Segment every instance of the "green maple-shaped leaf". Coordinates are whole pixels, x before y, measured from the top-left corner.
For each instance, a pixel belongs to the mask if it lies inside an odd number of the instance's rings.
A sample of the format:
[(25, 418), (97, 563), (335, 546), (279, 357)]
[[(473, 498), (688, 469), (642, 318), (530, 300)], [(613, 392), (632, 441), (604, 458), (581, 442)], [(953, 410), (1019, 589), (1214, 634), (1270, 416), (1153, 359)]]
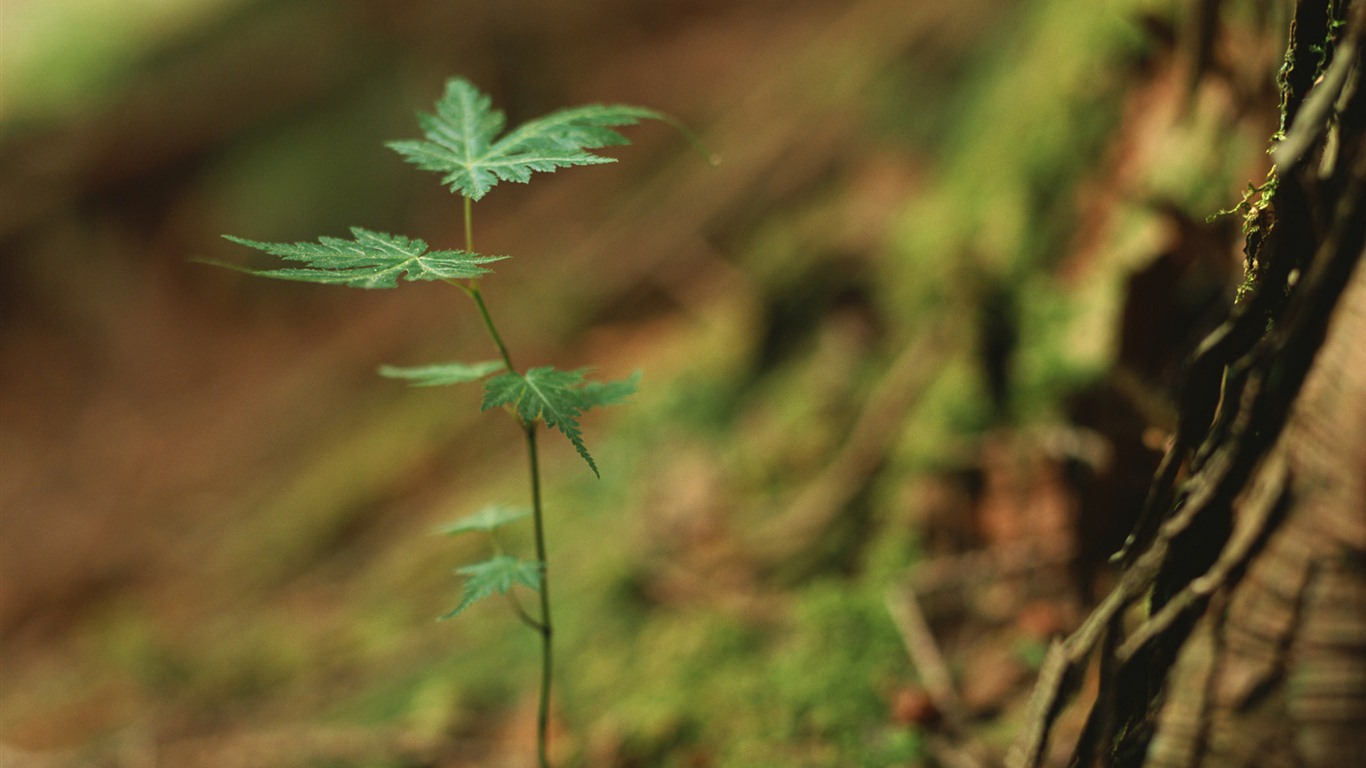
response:
[(304, 262), (307, 266), (261, 270), (243, 270), (252, 274), (272, 278), (364, 288), (395, 288), (400, 280), (421, 281), (475, 278), (490, 271), (481, 264), (504, 258), (483, 256), (457, 250), (429, 251), (425, 241), (352, 227), (353, 240), (322, 236), (317, 243), (268, 243), (225, 235), (225, 239), (291, 261)]
[(457, 569), (457, 573), (466, 576), (460, 601), (454, 609), (439, 618), (443, 620), (455, 617), (475, 602), (496, 593), (501, 594), (507, 593), (513, 586), (519, 584), (538, 592), (541, 587), (543, 568), (539, 561), (523, 561), (507, 555), (498, 555), (488, 560)]
[(521, 519), (531, 514), (531, 510), (525, 507), (497, 504), (491, 504), (474, 513), (438, 529), (442, 533), (453, 535), (470, 532), (488, 532), (507, 524)]
[(503, 113), (492, 108), (491, 99), (463, 78), (449, 79), (444, 95), (436, 104), (436, 114), (418, 113), (418, 120), (427, 140), (392, 141), (386, 145), (422, 169), (443, 173), (442, 183), (472, 200), (478, 200), (500, 181), (527, 182), (534, 171), (552, 172), (561, 167), (615, 162), (614, 158), (596, 154), (588, 150), (630, 143), (612, 127), (634, 124), (643, 119), (667, 120), (665, 116), (650, 109), (621, 105), (589, 105), (557, 111), (527, 122), (500, 137), (506, 121)]
[(387, 378), (400, 379), (410, 381), (410, 386), (427, 387), (452, 385), (476, 381), (507, 367), (502, 360), (490, 360), (472, 364), (455, 362), (414, 367), (400, 367), (385, 365), (379, 368), (380, 375)]
[(611, 382), (585, 382), (587, 370), (561, 371), (549, 366), (529, 369), (525, 374), (506, 373), (488, 380), (485, 384), (482, 408), (486, 410), (505, 405), (512, 407), (519, 418), (528, 423), (538, 420), (564, 434), (596, 475), (600, 475), (596, 464), (587, 450), (582, 437), (579, 418), (588, 409), (620, 402), (636, 391), (639, 373), (627, 379)]

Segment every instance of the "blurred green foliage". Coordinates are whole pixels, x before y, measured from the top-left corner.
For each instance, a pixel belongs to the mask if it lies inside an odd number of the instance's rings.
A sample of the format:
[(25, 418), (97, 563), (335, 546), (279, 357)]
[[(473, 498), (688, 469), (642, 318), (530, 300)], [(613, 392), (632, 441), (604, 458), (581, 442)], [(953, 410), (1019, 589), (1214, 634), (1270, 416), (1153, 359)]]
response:
[(134, 78), (149, 55), (167, 40), (211, 25), (231, 10), (252, 0), (23, 0), (9, 0), (4, 8), (4, 24), (0, 26), (0, 71), (5, 72), (3, 121), (47, 121), (90, 109)]
[[(934, 69), (903, 61), (836, 106), (870, 115), (859, 141), (925, 156), (913, 189), (894, 201), (890, 235), (878, 237), (853, 288), (865, 292), (877, 329), (863, 348), (835, 335), (830, 357), (819, 357), (814, 331), (765, 364), (754, 302), (838, 302), (811, 290), (850, 261), (838, 236), (843, 190), (835, 179), (721, 237), (752, 296), (732, 301), (723, 289), (690, 306), (687, 338), (672, 340), (673, 368), (649, 366), (649, 384), (593, 446), (606, 479), (588, 478), (569, 451), (547, 455), (549, 526), (563, 650), (556, 711), (568, 727), (572, 766), (606, 754), (622, 766), (893, 766), (915, 761), (922, 755), (921, 733), (891, 716), (893, 692), (917, 681), (884, 603), (884, 590), (920, 553), (915, 531), (895, 511), (903, 477), (956, 464), (961, 444), (995, 425), (964, 311), (984, 283), (1006, 286), (1015, 300), (1019, 335), (1012, 397), (1015, 418), (1028, 425), (1056, 418), (1064, 395), (1102, 375), (1110, 363), (1124, 271), (1152, 253), (1143, 233), (1153, 217), (1138, 200), (1120, 214), (1102, 268), (1085, 284), (1065, 284), (1054, 272), (1078, 226), (1078, 183), (1103, 163), (1136, 63), (1152, 46), (1137, 18), (1142, 11), (1171, 19), (1171, 2), (1034, 0), (1002, 5), (970, 49), (945, 52)], [(319, 448), (292, 463), (289, 479), (265, 478), (247, 501), (252, 507), (193, 563), (221, 578), (224, 615), (193, 630), (161, 625), (137, 604), (120, 604), (88, 622), (99, 663), (76, 664), (54, 687), (106, 666), (129, 673), (139, 696), (214, 716), (248, 706), (406, 734), (420, 744), (478, 741), (519, 710), (532, 690), (522, 673), (536, 661), (535, 640), (510, 621), (433, 622), (451, 606), (459, 579), (440, 577), (470, 553), (436, 535), (377, 550), (365, 545), (386, 532), (380, 509), (441, 508), (446, 519), (467, 511), (468, 499), (519, 499), (522, 476), (496, 472), (497, 462), (449, 442), (468, 403), (389, 392), (315, 430)], [(900, 428), (890, 460), (860, 503), (872, 506), (870, 530), (844, 565), (788, 582), (708, 582), (694, 595), (672, 596), (661, 587), (674, 552), (666, 500), (707, 491), (699, 506), (737, 528), (769, 518), (838, 446), (888, 361), (910, 338), (935, 327), (947, 332), (930, 381)], [(405, 167), (355, 137), (402, 135), (410, 94), (393, 93), (378, 76), (351, 94), (318, 100), (298, 122), (261, 126), (238, 137), (208, 164), (201, 193), (213, 215), (267, 239), (297, 237), (302, 222), (336, 232), (351, 224), (379, 227), (417, 204)], [(236, 3), (98, 2), (30, 2), (8, 7), (3, 40), (7, 119), (63, 113), (131, 71), (156, 26), (204, 24)], [(1142, 186), (1151, 196), (1196, 211), (1221, 208), (1255, 137), (1223, 135), (1219, 120), (1197, 111), (1167, 138), (1166, 153), (1182, 161), (1157, 164)], [(445, 472), (459, 461), (459, 481), (394, 501), (394, 487)], [(692, 453), (707, 456), (718, 475), (687, 484), (671, 474)], [(323, 589), (337, 602), (327, 609), (290, 590)], [(315, 765), (403, 765), (359, 759)], [(1017, 653), (1035, 664), (1040, 648), (1022, 645)], [(508, 547), (528, 543), (509, 531)]]

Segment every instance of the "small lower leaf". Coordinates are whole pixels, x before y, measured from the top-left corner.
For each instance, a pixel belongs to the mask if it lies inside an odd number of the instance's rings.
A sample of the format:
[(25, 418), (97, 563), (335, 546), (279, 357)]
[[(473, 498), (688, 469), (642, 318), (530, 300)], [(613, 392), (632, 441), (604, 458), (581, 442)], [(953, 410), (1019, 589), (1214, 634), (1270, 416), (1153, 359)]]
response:
[(636, 393), (642, 374), (637, 370), (629, 378), (602, 382), (594, 381), (585, 383), (582, 390), (585, 409), (595, 407), (601, 407), (619, 403)]
[(497, 504), (491, 504), (474, 513), (438, 529), (439, 532), (451, 535), (478, 531), (487, 532), (506, 524), (523, 518), (531, 514), (530, 508)]
[(457, 573), (467, 577), (462, 589), (460, 602), (453, 610), (442, 616), (440, 620), (454, 618), (475, 602), (496, 593), (505, 594), (514, 586), (519, 584), (535, 591), (540, 591), (543, 567), (539, 561), (523, 561), (507, 555), (498, 555), (488, 560), (457, 569)]
[(399, 367), (386, 365), (379, 367), (379, 374), (386, 378), (407, 380), (411, 386), (422, 387), (454, 385), (476, 381), (505, 368), (505, 363), (500, 360), (491, 360), (471, 364), (455, 362), (415, 367)]

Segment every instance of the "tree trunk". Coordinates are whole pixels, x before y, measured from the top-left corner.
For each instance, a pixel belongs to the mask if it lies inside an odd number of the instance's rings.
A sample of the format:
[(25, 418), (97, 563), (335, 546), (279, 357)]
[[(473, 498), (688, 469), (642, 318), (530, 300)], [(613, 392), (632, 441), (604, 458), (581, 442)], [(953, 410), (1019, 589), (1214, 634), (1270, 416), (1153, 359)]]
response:
[(1280, 83), (1284, 135), (1273, 152), (1276, 170), (1259, 198), (1246, 204), (1247, 252), (1253, 286), (1188, 362), (1176, 437), (1155, 478), (1144, 512), (1123, 554), (1121, 580), (1076, 633), (1050, 650), (1034, 694), (1030, 721), (1006, 759), (1011, 768), (1041, 764), (1054, 725), (1094, 669), (1099, 684), (1070, 764), (1138, 768), (1254, 766), (1334, 767), (1366, 764), (1366, 307), (1366, 98), (1361, 43), (1366, 27), (1366, 1), (1299, 0)]

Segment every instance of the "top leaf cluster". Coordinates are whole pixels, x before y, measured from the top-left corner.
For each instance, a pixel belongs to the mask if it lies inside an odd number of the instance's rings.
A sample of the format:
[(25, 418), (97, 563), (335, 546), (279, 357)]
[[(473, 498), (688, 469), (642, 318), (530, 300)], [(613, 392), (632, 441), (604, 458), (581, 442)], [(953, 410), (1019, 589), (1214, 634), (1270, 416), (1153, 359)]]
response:
[[(467, 207), (500, 181), (526, 182), (537, 171), (551, 172), (562, 167), (608, 163), (615, 160), (589, 150), (630, 143), (612, 127), (634, 124), (643, 119), (668, 120), (660, 113), (639, 106), (591, 105), (560, 110), (522, 124), (500, 137), (506, 123), (503, 113), (491, 108), (491, 99), (462, 78), (449, 79), (435, 114), (417, 113), (427, 140), (393, 141), (388, 146), (422, 169), (443, 173), (442, 181), (466, 198)], [(318, 242), (274, 243), (224, 236), (229, 240), (296, 264), (284, 267), (242, 270), (256, 275), (280, 279), (372, 289), (395, 288), (403, 281), (470, 281), (462, 287), (478, 302), (495, 339), (476, 281), (490, 270), (484, 265), (502, 258), (458, 250), (431, 250), (423, 240), (353, 227), (351, 239), (320, 237)], [(403, 368), (384, 365), (380, 374), (419, 386), (440, 386), (485, 380), (483, 408), (506, 407), (524, 426), (539, 422), (564, 434), (596, 475), (599, 469), (584, 444), (579, 419), (588, 409), (620, 402), (635, 391), (638, 377), (608, 382), (587, 381), (584, 370), (562, 371), (543, 366), (519, 373), (504, 352), (502, 359), (469, 364), (458, 362)]]
[(418, 120), (427, 140), (394, 141), (386, 144), (419, 168), (444, 174), (441, 181), (453, 191), (477, 201), (500, 181), (527, 182), (534, 171), (553, 172), (556, 168), (615, 162), (614, 158), (596, 154), (588, 150), (629, 143), (613, 126), (632, 125), (643, 119), (665, 119), (659, 112), (639, 107), (619, 105), (588, 105), (556, 111), (524, 123), (501, 137), (497, 136), (505, 127), (505, 114), (492, 108), (490, 98), (461, 77), (448, 80), (443, 97), (436, 103), (436, 114), (418, 113)]

